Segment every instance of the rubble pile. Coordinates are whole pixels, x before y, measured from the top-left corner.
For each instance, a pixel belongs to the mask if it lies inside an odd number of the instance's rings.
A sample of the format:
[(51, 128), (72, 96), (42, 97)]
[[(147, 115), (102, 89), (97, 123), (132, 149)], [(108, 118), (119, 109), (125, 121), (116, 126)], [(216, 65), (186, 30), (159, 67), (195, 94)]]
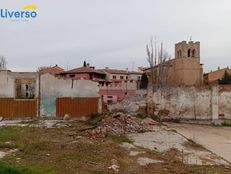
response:
[(116, 136), (118, 136), (133, 133), (140, 133), (152, 131), (153, 129), (153, 127), (151, 125), (159, 124), (158, 123), (150, 118), (141, 119), (130, 115), (122, 114), (115, 114), (117, 115), (109, 116), (105, 116), (101, 121), (98, 127), (94, 128), (96, 129), (86, 131), (87, 135), (88, 135), (92, 138), (103, 138), (109, 135)]

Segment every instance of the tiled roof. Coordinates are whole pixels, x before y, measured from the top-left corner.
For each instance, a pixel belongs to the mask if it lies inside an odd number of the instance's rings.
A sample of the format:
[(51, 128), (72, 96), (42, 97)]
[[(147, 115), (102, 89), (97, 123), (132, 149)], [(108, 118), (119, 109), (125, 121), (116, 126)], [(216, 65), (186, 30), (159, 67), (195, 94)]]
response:
[(100, 70), (110, 74), (127, 74), (125, 75), (132, 74), (142, 74), (142, 72), (132, 71), (123, 70), (111, 69), (102, 69)]
[(129, 71), (129, 74), (133, 74), (142, 75), (144, 73), (140, 72), (134, 71)]
[(106, 74), (104, 72), (100, 70), (96, 70), (92, 67), (79, 67), (81, 68), (77, 68), (67, 71), (63, 72), (66, 74), (71, 74), (86, 73), (93, 73), (102, 74)]
[(44, 73), (56, 74), (60, 74), (60, 73), (64, 72), (64, 69), (60, 67), (57, 65), (53, 67), (48, 67), (40, 69), (39, 72)]
[(110, 69), (102, 69), (100, 70), (110, 74), (128, 74), (128, 71), (124, 70)]

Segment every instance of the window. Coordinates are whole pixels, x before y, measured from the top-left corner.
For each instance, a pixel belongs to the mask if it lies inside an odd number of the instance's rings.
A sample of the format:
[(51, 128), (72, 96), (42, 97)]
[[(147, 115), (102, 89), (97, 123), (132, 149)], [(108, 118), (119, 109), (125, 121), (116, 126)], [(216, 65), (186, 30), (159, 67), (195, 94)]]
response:
[(126, 76), (126, 79), (128, 79), (128, 76)]
[(124, 76), (120, 76), (120, 79), (124, 79)]
[(182, 51), (180, 49), (179, 53), (179, 57), (182, 58)]
[(189, 48), (188, 53), (188, 57), (191, 57), (191, 50)]
[(116, 76), (113, 76), (113, 79), (116, 79)]
[(192, 57), (195, 57), (195, 52), (196, 54), (195, 48), (192, 52)]
[(36, 80), (34, 79), (16, 79), (15, 82), (15, 98), (18, 99), (31, 99), (35, 98), (35, 86)]

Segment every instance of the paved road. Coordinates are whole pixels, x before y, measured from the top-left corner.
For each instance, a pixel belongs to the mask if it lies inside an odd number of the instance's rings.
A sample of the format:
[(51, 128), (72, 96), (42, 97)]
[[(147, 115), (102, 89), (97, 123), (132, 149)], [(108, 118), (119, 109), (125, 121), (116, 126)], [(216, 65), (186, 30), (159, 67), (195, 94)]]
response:
[(181, 134), (187, 138), (192, 140), (197, 143), (200, 144), (209, 150), (222, 157), (228, 161), (231, 162), (231, 128), (229, 127), (218, 127), (202, 125), (186, 124), (167, 123), (167, 124), (171, 129), (175, 129), (177, 132)]

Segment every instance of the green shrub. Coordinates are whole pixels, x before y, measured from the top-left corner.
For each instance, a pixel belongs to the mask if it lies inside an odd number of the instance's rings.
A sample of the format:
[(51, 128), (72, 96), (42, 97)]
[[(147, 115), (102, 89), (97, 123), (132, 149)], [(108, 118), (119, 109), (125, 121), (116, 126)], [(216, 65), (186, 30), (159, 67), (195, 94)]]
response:
[(222, 121), (222, 126), (231, 127), (231, 121), (224, 121), (223, 123)]

